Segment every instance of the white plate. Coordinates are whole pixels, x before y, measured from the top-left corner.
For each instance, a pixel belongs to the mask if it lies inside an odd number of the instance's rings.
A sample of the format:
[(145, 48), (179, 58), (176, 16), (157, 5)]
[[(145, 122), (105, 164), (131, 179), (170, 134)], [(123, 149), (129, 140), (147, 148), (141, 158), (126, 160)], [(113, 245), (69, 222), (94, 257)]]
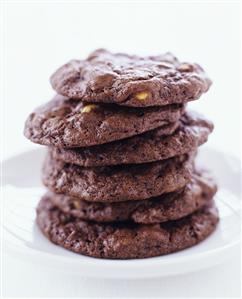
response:
[(35, 223), (35, 207), (40, 197), (45, 192), (40, 180), (41, 166), (44, 154), (44, 149), (25, 152), (3, 162), (3, 198), (3, 230), (4, 250), (8, 253), (14, 254), (17, 258), (25, 259), (36, 264), (36, 268), (40, 265), (47, 267), (53, 267), (83, 276), (89, 277), (128, 278), (141, 278), (173, 275), (195, 271), (216, 265), (231, 257), (240, 244), (240, 183), (241, 176), (240, 161), (223, 153), (204, 147), (198, 156), (198, 163), (212, 170), (219, 184), (219, 191), (216, 196), (217, 204), (219, 208), (221, 220), (217, 230), (207, 239), (197, 246), (169, 255), (153, 258), (134, 260), (108, 260), (91, 258), (76, 254), (54, 245), (45, 238), (38, 229)]

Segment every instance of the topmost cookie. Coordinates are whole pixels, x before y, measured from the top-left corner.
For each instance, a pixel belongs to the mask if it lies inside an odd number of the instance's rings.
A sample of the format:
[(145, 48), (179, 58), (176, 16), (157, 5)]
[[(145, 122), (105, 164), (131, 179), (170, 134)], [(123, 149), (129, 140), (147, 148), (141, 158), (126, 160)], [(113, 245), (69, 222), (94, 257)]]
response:
[(175, 57), (169, 53), (163, 55), (142, 57), (134, 55), (129, 55), (120, 53), (114, 54), (102, 49), (94, 51), (86, 60), (73, 60), (59, 68), (51, 77), (51, 83), (53, 88), (60, 94), (68, 97), (90, 102), (97, 102), (116, 103), (122, 105), (138, 107), (153, 106), (160, 106), (175, 103), (182, 103), (198, 99), (202, 93), (206, 92), (211, 85), (211, 81), (199, 65), (190, 63), (182, 63)]

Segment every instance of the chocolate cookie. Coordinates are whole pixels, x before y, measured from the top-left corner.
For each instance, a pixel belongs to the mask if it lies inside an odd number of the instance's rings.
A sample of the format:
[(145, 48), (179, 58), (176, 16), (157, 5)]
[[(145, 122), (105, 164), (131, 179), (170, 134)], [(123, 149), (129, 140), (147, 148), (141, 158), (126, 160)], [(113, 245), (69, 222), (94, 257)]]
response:
[(120, 259), (143, 258), (158, 256), (181, 250), (199, 243), (214, 231), (218, 222), (218, 213), (216, 208), (213, 203), (209, 204), (193, 214), (176, 221), (171, 221), (160, 224), (146, 225), (130, 223), (97, 224), (90, 222), (86, 222), (74, 217), (64, 214), (57, 208), (53, 205), (49, 199), (45, 198), (40, 201), (37, 210), (37, 223), (41, 230), (47, 237), (52, 242), (74, 252), (94, 257), (114, 259)]
[(156, 196), (177, 190), (185, 186), (191, 177), (192, 159), (186, 155), (162, 161), (144, 164), (107, 167), (87, 168), (72, 164), (62, 162), (54, 159), (47, 155), (44, 165), (43, 172), (43, 182), (53, 193), (60, 193), (80, 198), (80, 199), (90, 201), (109, 202), (135, 200), (144, 199)]
[(178, 191), (161, 195), (161, 196), (144, 200), (136, 201), (130, 201), (111, 203), (89, 202), (65, 195), (50, 193), (45, 194), (43, 198), (47, 198), (64, 213), (69, 214), (80, 219), (99, 222), (133, 221), (133, 222), (146, 224), (159, 223), (171, 220), (176, 220), (186, 216), (196, 211), (209, 202), (213, 197), (217, 189), (216, 184), (209, 178), (194, 175), (193, 179), (182, 189)]
[[(173, 126), (162, 127), (130, 138), (101, 145), (84, 148), (67, 149), (61, 148), (56, 148), (52, 147), (50, 150), (52, 157), (62, 161), (88, 167), (124, 164), (133, 164), (144, 163), (166, 159), (179, 155), (193, 151), (200, 145), (206, 142), (209, 134), (213, 131), (213, 124), (195, 112), (187, 112), (180, 120), (178, 129), (170, 136), (170, 131), (174, 130)], [(178, 122), (173, 125), (178, 126)]]
[[(163, 107), (135, 108), (121, 107), (114, 104), (107, 104), (97, 105), (91, 104), (85, 105), (77, 101), (68, 99), (58, 95), (46, 104), (40, 107), (29, 116), (26, 122), (24, 133), (27, 138), (36, 143), (47, 145), (52, 145), (58, 147), (79, 147), (95, 145), (125, 138), (151, 130), (161, 126), (166, 126), (177, 121), (181, 116), (184, 111), (184, 106), (175, 104)], [(171, 125), (171, 133), (174, 125)]]
[(51, 82), (52, 86), (58, 93), (68, 97), (90, 102), (96, 102), (117, 103), (121, 105), (140, 107), (151, 106), (159, 106), (174, 103), (182, 103), (198, 99), (201, 95), (209, 89), (211, 81), (206, 75), (202, 68), (198, 64), (182, 63), (174, 56), (170, 52), (163, 55), (142, 57), (119, 53), (113, 54), (103, 49), (99, 49), (94, 52), (85, 60), (73, 60), (59, 68), (51, 77)]

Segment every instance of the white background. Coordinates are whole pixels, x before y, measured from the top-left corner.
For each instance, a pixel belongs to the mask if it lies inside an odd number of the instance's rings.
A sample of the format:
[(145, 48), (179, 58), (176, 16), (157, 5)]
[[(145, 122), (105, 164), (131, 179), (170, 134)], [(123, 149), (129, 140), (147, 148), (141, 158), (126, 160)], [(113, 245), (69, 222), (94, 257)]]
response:
[[(182, 60), (201, 63), (214, 82), (209, 92), (198, 101), (189, 106), (204, 113), (214, 121), (216, 129), (207, 144), (238, 156), (240, 152), (240, 84), (241, 80), (240, 67), (240, 7), (238, 2), (194, 1), (161, 1), (157, 2), (125, 1), (85, 1), (29, 1), (6, 1), (3, 11), (3, 62), (4, 66), (2, 70), (4, 79), (1, 99), (2, 109), (4, 157), (9, 157), (15, 153), (30, 148), (37, 147), (24, 138), (22, 134), (25, 118), (35, 107), (50, 99), (54, 92), (51, 88), (48, 79), (55, 69), (72, 58), (83, 58), (95, 48), (104, 47), (114, 51), (142, 54), (156, 54), (171, 51)], [(230, 263), (219, 268), (182, 277), (170, 278), (144, 282), (134, 282), (122, 281), (116, 282), (87, 280), (78, 278), (67, 278), (60, 274), (55, 277), (45, 269), (32, 267), (7, 257), (4, 266), (4, 295), (9, 297), (14, 296), (38, 296), (119, 297), (123, 296), (142, 297), (226, 297), (239, 296), (239, 265), (236, 261), (237, 255)]]

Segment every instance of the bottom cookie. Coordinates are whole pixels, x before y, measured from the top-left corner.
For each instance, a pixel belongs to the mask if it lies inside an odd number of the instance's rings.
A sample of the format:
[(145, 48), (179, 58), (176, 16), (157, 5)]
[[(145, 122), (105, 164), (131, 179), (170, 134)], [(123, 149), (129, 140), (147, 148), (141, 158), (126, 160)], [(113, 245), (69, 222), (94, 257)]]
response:
[(165, 222), (161, 224), (147, 225), (131, 223), (99, 224), (91, 222), (83, 221), (77, 218), (62, 213), (59, 209), (54, 206), (48, 198), (44, 198), (40, 202), (37, 208), (37, 223), (41, 230), (47, 237), (52, 242), (74, 252), (94, 257), (113, 259), (122, 259), (145, 258), (162, 255), (178, 251), (192, 246), (202, 241), (214, 231), (218, 222), (218, 212), (213, 202), (207, 205), (198, 211), (186, 217), (176, 221)]

